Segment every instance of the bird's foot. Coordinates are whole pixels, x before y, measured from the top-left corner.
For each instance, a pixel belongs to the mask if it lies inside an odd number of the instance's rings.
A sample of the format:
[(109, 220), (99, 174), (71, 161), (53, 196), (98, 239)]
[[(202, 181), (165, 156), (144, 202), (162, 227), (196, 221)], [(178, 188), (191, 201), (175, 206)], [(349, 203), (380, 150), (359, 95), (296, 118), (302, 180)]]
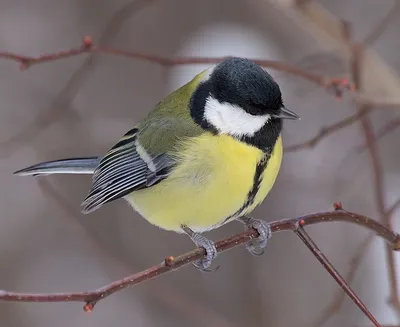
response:
[(213, 241), (210, 240), (202, 235), (198, 233), (193, 232), (190, 228), (186, 226), (182, 226), (182, 230), (187, 234), (196, 245), (198, 247), (203, 247), (206, 253), (205, 256), (201, 259), (194, 262), (193, 261), (193, 265), (200, 270), (204, 272), (214, 272), (220, 267), (218, 266), (214, 268), (210, 268), (212, 261), (217, 255), (217, 250)]
[(268, 241), (272, 236), (270, 225), (266, 222), (262, 220), (252, 218), (250, 217), (244, 216), (237, 219), (245, 225), (247, 229), (253, 228), (258, 231), (259, 237), (251, 240), (246, 243), (246, 248), (252, 255), (259, 256), (263, 254)]

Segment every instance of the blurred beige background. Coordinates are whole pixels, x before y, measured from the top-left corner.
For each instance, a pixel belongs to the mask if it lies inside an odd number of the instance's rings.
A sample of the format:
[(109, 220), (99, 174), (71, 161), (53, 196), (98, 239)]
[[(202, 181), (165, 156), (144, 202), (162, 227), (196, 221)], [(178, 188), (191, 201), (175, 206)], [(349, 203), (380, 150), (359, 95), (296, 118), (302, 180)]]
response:
[[(38, 180), (13, 176), (13, 171), (36, 162), (66, 157), (103, 154), (123, 134), (145, 115), (164, 96), (207, 66), (197, 65), (168, 68), (142, 61), (104, 55), (93, 57), (82, 71), (82, 66), (89, 56), (83, 56), (37, 65), (22, 73), (15, 62), (0, 60), (0, 209), (0, 289), (35, 292), (80, 291), (93, 289), (159, 262), (167, 255), (179, 254), (194, 247), (188, 238), (153, 227), (133, 212), (123, 200), (116, 201), (87, 216), (80, 215), (80, 203), (90, 188), (90, 176), (53, 176)], [(324, 74), (338, 76), (347, 76), (347, 67), (336, 49), (312, 35), (293, 9), (275, 1), (257, 0), (157, 0), (115, 1), (83, 0), (0, 0), (0, 50), (35, 55), (78, 46), (83, 35), (92, 35), (94, 39), (110, 46), (166, 56), (216, 56), (231, 55), (287, 61)], [(222, 266), (215, 274), (202, 274), (193, 268), (188, 267), (116, 294), (99, 303), (92, 314), (83, 314), (81, 303), (39, 304), (0, 303), (0, 327), (87, 326), (276, 326), (301, 327), (312, 326), (338, 291), (338, 286), (297, 238), (288, 232), (273, 236), (263, 257), (253, 258), (241, 247), (219, 256), (215, 263)], [(270, 221), (330, 209), (333, 202), (341, 200), (347, 209), (377, 218), (368, 153), (349, 155), (349, 151), (363, 142), (360, 126), (357, 124), (325, 139), (314, 148), (286, 154), (276, 185), (263, 205), (256, 210), (255, 216)], [(337, 101), (323, 89), (296, 77), (271, 71), (281, 84), (285, 104), (301, 116), (302, 121), (285, 123), (284, 144), (289, 145), (313, 137), (320, 128), (353, 113), (355, 109), (348, 100)], [(389, 293), (383, 240), (375, 239), (357, 272), (353, 287), (382, 324), (397, 324), (396, 316), (386, 303)], [(309, 228), (310, 233), (327, 256), (343, 274), (349, 269), (349, 261), (368, 233), (360, 227), (340, 224), (324, 224)], [(338, 17), (353, 22), (356, 40), (362, 40), (394, 6), (394, 0), (324, 0), (318, 1)], [(379, 142), (385, 181), (385, 200), (390, 204), (399, 197), (400, 169), (399, 130)], [(371, 47), (392, 67), (394, 73), (400, 73), (400, 12), (398, 12), (382, 35)], [(323, 326), (370, 326), (368, 320), (347, 297), (343, 308)], [(378, 110), (371, 115), (375, 129), (399, 114), (394, 110)], [(216, 239), (242, 231), (242, 225), (232, 223), (208, 235)]]

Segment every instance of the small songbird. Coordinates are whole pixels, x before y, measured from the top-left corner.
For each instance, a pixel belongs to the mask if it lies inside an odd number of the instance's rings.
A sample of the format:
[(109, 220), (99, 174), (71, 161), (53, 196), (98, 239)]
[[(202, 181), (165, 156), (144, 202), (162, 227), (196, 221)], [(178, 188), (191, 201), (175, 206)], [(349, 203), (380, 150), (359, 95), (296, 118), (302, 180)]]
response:
[(217, 254), (215, 244), (201, 234), (235, 220), (244, 224), (246, 228), (255, 228), (259, 234), (259, 238), (249, 241), (246, 248), (254, 255), (261, 255), (271, 234), (269, 223), (249, 217), (250, 213), (262, 202), (271, 189), (279, 172), (283, 152), (281, 134), (283, 119), (299, 119), (298, 115), (284, 107), (279, 86), (270, 75), (258, 65), (248, 59), (232, 57), (198, 74), (190, 81), (163, 99), (145, 119), (128, 132), (102, 157), (73, 158), (42, 163), (17, 171), (17, 175), (78, 174), (93, 174), (91, 190), (82, 204), (82, 213), (89, 213), (99, 208), (104, 204), (120, 198), (126, 199), (138, 213), (151, 223), (163, 229), (187, 234), (197, 246), (205, 249), (206, 255), (194, 264), (197, 268), (207, 271)]

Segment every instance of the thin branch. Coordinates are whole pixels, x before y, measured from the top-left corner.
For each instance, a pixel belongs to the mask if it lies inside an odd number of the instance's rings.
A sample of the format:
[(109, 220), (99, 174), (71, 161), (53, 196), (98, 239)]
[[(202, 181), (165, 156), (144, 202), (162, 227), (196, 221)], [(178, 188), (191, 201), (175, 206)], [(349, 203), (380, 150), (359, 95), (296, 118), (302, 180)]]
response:
[(298, 229), (294, 231), (298, 237), (302, 240), (309, 249), (321, 264), (325, 268), (338, 284), (352, 300), (376, 327), (382, 327), (366, 306), (336, 269), (334, 267), (318, 247), (302, 226), (304, 222), (301, 220), (298, 225)]
[(399, 1), (395, 1), (394, 5), (392, 7), (384, 17), (372, 31), (367, 36), (362, 43), (365, 45), (372, 45), (384, 32), (392, 20), (397, 17), (399, 8), (400, 8), (400, 3)]
[[(376, 142), (371, 121), (366, 115), (360, 119), (362, 129), (370, 157), (374, 178), (375, 199), (378, 211), (384, 224), (390, 229), (392, 226), (391, 216), (387, 215), (384, 198), (383, 173)], [(343, 26), (345, 39), (351, 52), (350, 63), (352, 79), (357, 92), (363, 89), (361, 76), (364, 56), (364, 47), (360, 44), (353, 42), (351, 38), (351, 26), (349, 23), (345, 22)], [(400, 318), (400, 302), (397, 275), (394, 256), (389, 246), (386, 246), (386, 256), (388, 264), (388, 269), (390, 289), (390, 297), (389, 302), (393, 307)], [(360, 106), (358, 111), (365, 110), (365, 106)]]
[[(346, 275), (345, 280), (347, 280), (348, 284), (352, 284), (355, 278), (358, 269), (375, 235), (374, 233), (370, 233), (359, 246), (349, 264), (349, 269)], [(329, 306), (324, 309), (318, 319), (315, 320), (315, 323), (312, 324), (312, 327), (318, 327), (322, 326), (334, 315), (340, 310), (343, 303), (345, 299), (345, 293), (340, 290), (339, 289)]]
[(358, 94), (354, 97), (355, 103), (358, 106), (367, 106), (372, 107), (375, 109), (396, 109), (400, 108), (400, 98), (397, 97), (395, 98), (372, 97), (360, 94)]
[[(91, 311), (97, 302), (129, 286), (132, 286), (157, 277), (167, 272), (175, 270), (187, 265), (204, 256), (205, 252), (203, 248), (198, 248), (176, 257), (170, 256), (165, 258), (163, 262), (150, 268), (117, 281), (93, 291), (72, 293), (64, 293), (34, 294), (0, 291), (0, 300), (16, 302), (85, 302), (84, 311)], [(325, 212), (308, 215), (297, 218), (275, 221), (270, 224), (272, 233), (276, 233), (282, 231), (295, 231), (301, 220), (303, 226), (326, 222), (341, 221), (360, 225), (372, 230), (379, 236), (386, 240), (393, 250), (400, 251), (400, 235), (390, 230), (386, 227), (378, 222), (368, 217), (358, 214), (345, 211), (338, 206), (336, 211)], [(252, 229), (225, 239), (216, 243), (217, 252), (222, 252), (233, 248), (245, 243), (251, 239), (258, 237), (258, 232)]]
[[(166, 283), (157, 283), (156, 285), (150, 284), (146, 291), (146, 295), (150, 296), (172, 310), (179, 311), (180, 315), (184, 314), (191, 319), (199, 322), (203, 322), (206, 315), (210, 326), (231, 327), (237, 326), (235, 323), (229, 320), (220, 312), (209, 306), (203, 304), (194, 297), (187, 296), (185, 293)], [(74, 234), (81, 233), (82, 237), (94, 247), (103, 258), (107, 259), (108, 264), (113, 268), (120, 267), (121, 273), (126, 273), (133, 267), (128, 267), (126, 263), (116, 258), (116, 256), (85, 228), (81, 223), (81, 218), (79, 213), (58, 190), (49, 183), (47, 179), (38, 179), (39, 186), (43, 193), (53, 201), (68, 217), (69, 223), (73, 223), (78, 228), (74, 230)]]
[[(396, 118), (383, 125), (381, 128), (379, 128), (375, 135), (374, 140), (374, 142), (376, 142), (393, 131), (397, 128), (400, 127), (400, 119)], [(352, 151), (350, 152), (354, 153), (360, 153), (367, 149), (367, 145), (365, 144), (363, 145), (358, 146)]]
[(384, 214), (390, 217), (394, 214), (395, 211), (400, 208), (400, 197), (390, 208), (386, 210), (386, 214)]
[[(28, 124), (25, 128), (7, 139), (0, 142), (0, 157), (6, 157), (18, 150), (21, 146), (25, 145), (37, 136), (47, 127), (58, 120), (69, 108), (85, 79), (93, 66), (96, 62), (96, 57), (90, 54), (81, 65), (72, 75), (63, 89), (59, 93), (47, 109), (39, 113), (32, 122)], [(99, 42), (104, 43), (110, 42), (118, 34), (126, 20), (154, 1), (155, 0), (134, 0), (124, 6), (115, 13), (105, 27), (100, 36)], [(4, 58), (10, 57), (10, 59), (20, 61), (20, 68), (27, 68), (23, 60), (19, 59), (19, 56), (11, 53), (4, 52), (0, 56)]]
[(346, 127), (350, 126), (361, 119), (364, 116), (370, 112), (370, 108), (366, 108), (360, 111), (337, 122), (331, 125), (321, 128), (319, 132), (313, 137), (307, 141), (286, 147), (284, 151), (291, 152), (297, 151), (299, 150), (308, 148), (312, 148), (318, 144), (321, 140), (330, 135)]
[[(36, 64), (44, 63), (72, 57), (83, 54), (92, 53), (100, 54), (115, 55), (149, 62), (163, 66), (169, 67), (179, 65), (206, 64), (217, 64), (228, 57), (183, 57), (171, 58), (139, 52), (111, 48), (106, 46), (99, 45), (95, 45), (90, 36), (84, 36), (82, 46), (62, 51), (41, 55), (37, 57), (26, 56), (8, 52), (0, 52), (0, 58), (16, 61), (20, 63), (20, 69), (24, 70)], [(254, 58), (250, 60), (264, 67), (284, 72), (300, 77), (325, 88), (330, 88), (339, 89), (336, 91), (340, 93), (346, 90), (351, 89), (351, 85), (346, 84), (346, 79), (331, 78), (310, 72), (290, 64), (272, 60)]]
[[(215, 64), (223, 61), (227, 57), (190, 57), (170, 58), (133, 51), (129, 51), (94, 45), (92, 38), (89, 36), (85, 36), (82, 41), (82, 45), (78, 47), (34, 57), (21, 55), (9, 52), (0, 52), (0, 58), (11, 60), (19, 62), (21, 70), (25, 70), (34, 65), (64, 59), (83, 54), (103, 54), (123, 56), (132, 59), (141, 60), (167, 67), (178, 65), (203, 64)], [(95, 57), (91, 56), (86, 59), (82, 65), (74, 74), (66, 86), (52, 104), (49, 109), (38, 115), (31, 124), (20, 132), (8, 139), (0, 142), (0, 157), (8, 156), (35, 137), (45, 128), (57, 120), (68, 108), (78, 91), (83, 79), (89, 68), (93, 63)], [(256, 58), (252, 60), (262, 66), (291, 74), (305, 79), (333, 92), (340, 99), (345, 91), (353, 91), (353, 86), (349, 83), (347, 79), (331, 78), (313, 73), (293, 65), (277, 61)], [(151, 2), (150, 0), (140, 0), (129, 4), (117, 12), (106, 28), (100, 40), (100, 43), (105, 43), (114, 35), (118, 32), (121, 27), (123, 22), (134, 12)]]
[[(303, 142), (285, 147), (285, 151), (289, 152), (293, 152), (314, 147), (325, 138), (345, 128), (350, 126), (368, 114), (377, 107), (382, 108), (394, 109), (395, 108), (400, 108), (400, 100), (393, 100), (372, 98), (364, 96), (356, 95), (354, 97), (356, 104), (360, 106), (363, 110), (358, 110), (356, 113), (328, 126), (322, 127), (316, 135), (309, 139)], [(377, 134), (375, 138), (375, 141), (396, 128), (400, 125), (400, 119), (395, 119), (383, 127)], [(362, 151), (358, 147), (355, 151)], [(365, 146), (360, 148), (364, 150)]]
[[(362, 127), (366, 141), (374, 173), (375, 195), (378, 212), (380, 213), (381, 218), (385, 225), (389, 227), (392, 226), (391, 218), (387, 213), (385, 206), (384, 200), (383, 179), (383, 175), (378, 153), (377, 144), (374, 139), (371, 122), (366, 118), (361, 120)], [(396, 268), (393, 254), (390, 247), (386, 247), (386, 255), (388, 263), (389, 281), (391, 295), (389, 301), (400, 318), (400, 302)]]

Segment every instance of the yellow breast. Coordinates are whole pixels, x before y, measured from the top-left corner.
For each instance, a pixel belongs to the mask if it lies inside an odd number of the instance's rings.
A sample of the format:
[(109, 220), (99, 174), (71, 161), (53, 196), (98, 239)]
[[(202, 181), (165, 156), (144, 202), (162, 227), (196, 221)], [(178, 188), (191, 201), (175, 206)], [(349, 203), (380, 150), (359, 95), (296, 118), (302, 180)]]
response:
[[(184, 143), (178, 155), (179, 163), (165, 180), (147, 189), (136, 191), (127, 196), (126, 200), (145, 218), (151, 223), (164, 229), (180, 232), (180, 228), (182, 224), (186, 225), (196, 232), (200, 232), (212, 229), (221, 225), (228, 216), (232, 215), (240, 209), (246, 201), (248, 194), (254, 183), (255, 168), (264, 155), (262, 151), (226, 135), (215, 136), (210, 133), (205, 133), (200, 136), (189, 140)], [(246, 209), (245, 213), (249, 213), (264, 200), (274, 183), (279, 170), (282, 158), (282, 142), (280, 136), (262, 176), (262, 181), (253, 203)]]

